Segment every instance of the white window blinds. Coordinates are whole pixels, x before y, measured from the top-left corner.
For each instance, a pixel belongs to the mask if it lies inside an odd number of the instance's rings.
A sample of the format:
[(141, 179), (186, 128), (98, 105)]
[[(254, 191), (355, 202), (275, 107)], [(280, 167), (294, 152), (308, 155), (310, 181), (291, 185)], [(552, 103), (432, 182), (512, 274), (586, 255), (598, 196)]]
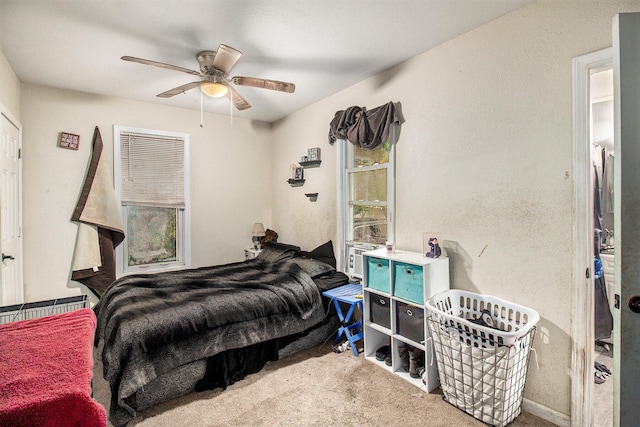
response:
[(163, 206), (181, 208), (185, 208), (185, 190), (184, 165), (185, 141), (181, 138), (126, 132), (122, 132), (120, 136), (121, 188), (122, 205)]

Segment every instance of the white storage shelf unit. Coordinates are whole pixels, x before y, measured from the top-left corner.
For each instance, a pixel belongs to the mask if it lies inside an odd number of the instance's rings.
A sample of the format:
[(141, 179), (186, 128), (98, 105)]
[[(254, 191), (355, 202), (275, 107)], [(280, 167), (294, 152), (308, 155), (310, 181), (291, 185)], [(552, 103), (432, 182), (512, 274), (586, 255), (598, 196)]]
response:
[[(384, 248), (364, 253), (363, 266), (364, 300), (364, 348), (365, 358), (390, 371), (429, 393), (439, 385), (437, 367), (434, 358), (431, 341), (425, 341), (430, 336), (426, 319), (428, 315), (425, 311), (425, 302), (437, 293), (449, 289), (449, 265), (448, 258), (427, 258), (423, 254), (398, 250), (390, 252)], [(403, 369), (399, 353), (399, 347), (406, 344), (425, 351), (426, 384), (419, 378), (413, 378)], [(392, 357), (392, 366), (387, 366), (384, 361), (376, 360), (376, 350), (385, 345), (391, 345)]]

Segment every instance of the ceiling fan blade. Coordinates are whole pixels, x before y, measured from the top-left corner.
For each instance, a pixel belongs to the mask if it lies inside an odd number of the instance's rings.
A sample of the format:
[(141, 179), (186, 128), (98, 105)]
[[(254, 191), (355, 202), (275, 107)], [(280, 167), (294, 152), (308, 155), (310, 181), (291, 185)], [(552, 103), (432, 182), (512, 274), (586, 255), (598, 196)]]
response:
[(229, 89), (225, 97), (230, 100), (233, 104), (236, 109), (241, 111), (252, 107), (242, 96), (241, 97), (238, 93), (231, 85), (227, 85)]
[(158, 67), (182, 72), (198, 76), (202, 76), (199, 72), (185, 68), (173, 65), (155, 61), (129, 56), (122, 56), (121, 59), (127, 61), (134, 62), (146, 65), (150, 65)]
[(223, 44), (220, 44), (216, 52), (213, 62), (213, 66), (217, 69), (223, 72), (226, 76), (230, 71), (240, 59), (242, 55), (241, 52), (233, 48)]
[(295, 84), (287, 82), (265, 79), (251, 77), (235, 76), (230, 80), (237, 85), (254, 87), (289, 93), (293, 93), (295, 90)]
[(195, 87), (199, 87), (202, 82), (200, 81), (196, 81), (198, 82), (193, 82), (182, 85), (164, 92), (157, 95), (157, 97), (166, 98), (172, 97), (176, 95), (187, 91)]

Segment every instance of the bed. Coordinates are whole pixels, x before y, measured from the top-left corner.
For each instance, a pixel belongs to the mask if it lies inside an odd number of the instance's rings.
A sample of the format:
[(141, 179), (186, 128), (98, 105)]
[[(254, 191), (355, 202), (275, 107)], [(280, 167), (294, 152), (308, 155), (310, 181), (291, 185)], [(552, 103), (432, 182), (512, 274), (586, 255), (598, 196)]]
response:
[(111, 284), (94, 309), (98, 321), (95, 342), (111, 392), (109, 419), (115, 426), (125, 425), (140, 411), (156, 404), (195, 391), (226, 387), (251, 373), (259, 371), (266, 363), (327, 339), (337, 328), (337, 324), (327, 322), (335, 316), (327, 316), (329, 302), (322, 299), (321, 292), (349, 282), (347, 276), (335, 270), (332, 243), (328, 242), (310, 252), (303, 252), (299, 247), (275, 243), (268, 243), (257, 258), (236, 263), (172, 272), (126, 276)]
[(61, 426), (106, 427), (107, 421), (105, 409), (91, 398), (91, 384), (93, 364), (92, 350), (96, 325), (96, 319), (92, 309), (86, 308), (65, 313), (0, 325), (0, 426)]

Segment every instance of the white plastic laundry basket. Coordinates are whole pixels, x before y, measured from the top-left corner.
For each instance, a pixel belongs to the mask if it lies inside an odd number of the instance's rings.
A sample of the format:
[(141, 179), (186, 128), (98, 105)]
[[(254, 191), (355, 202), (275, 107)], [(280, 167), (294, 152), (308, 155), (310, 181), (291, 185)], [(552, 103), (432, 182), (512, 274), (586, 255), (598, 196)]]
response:
[[(456, 329), (460, 334), (460, 338), (466, 340), (468, 344), (478, 347), (493, 347), (513, 344), (519, 338), (526, 335), (528, 331), (536, 325), (539, 320), (539, 313), (532, 309), (491, 296), (453, 289), (444, 291), (435, 295), (426, 302), (426, 307), (431, 313), (432, 318), (441, 324)], [(493, 327), (483, 326), (470, 321), (481, 318), (484, 310), (490, 313)]]
[[(520, 414), (530, 350), (539, 316), (536, 311), (498, 298), (459, 290), (449, 290), (440, 293), (428, 300), (426, 306), (430, 313), (428, 324), (435, 354), (443, 397), (446, 401), (485, 423), (499, 427), (506, 426)], [(484, 326), (470, 321), (481, 318), (483, 313), (491, 326)]]

